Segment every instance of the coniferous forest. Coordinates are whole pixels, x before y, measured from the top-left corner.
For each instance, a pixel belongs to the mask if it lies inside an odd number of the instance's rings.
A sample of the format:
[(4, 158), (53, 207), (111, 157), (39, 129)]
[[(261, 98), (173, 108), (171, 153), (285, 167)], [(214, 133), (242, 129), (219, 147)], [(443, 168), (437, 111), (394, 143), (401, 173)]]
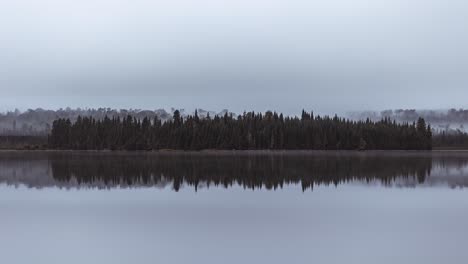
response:
[(319, 116), (303, 111), (301, 117), (287, 117), (274, 112), (259, 113), (248, 112), (238, 116), (229, 115), (200, 118), (197, 113), (183, 118), (176, 109), (171, 120), (163, 122), (156, 117), (152, 121), (148, 118), (138, 119), (131, 116), (122, 119), (105, 117), (101, 121), (90, 117), (80, 117), (73, 123), (68, 119), (59, 119), (54, 122), (48, 140), (49, 148), (58, 149), (87, 150), (160, 150), (164, 149), (189, 150), (217, 149), (222, 150), (301, 150), (428, 150), (432, 148), (432, 135), (430, 126), (421, 118), (415, 123), (409, 123), (400, 124), (387, 119), (375, 122), (368, 119), (364, 121), (353, 121), (337, 117)]
[(468, 149), (468, 133), (457, 130), (457, 131), (448, 132), (444, 131), (440, 133), (434, 135), (432, 140), (434, 149), (435, 148), (442, 149)]

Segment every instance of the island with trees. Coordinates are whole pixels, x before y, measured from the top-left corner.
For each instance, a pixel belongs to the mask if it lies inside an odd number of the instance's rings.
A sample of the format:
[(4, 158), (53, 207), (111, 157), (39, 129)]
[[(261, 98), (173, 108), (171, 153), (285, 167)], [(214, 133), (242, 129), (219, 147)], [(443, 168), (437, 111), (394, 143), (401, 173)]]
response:
[(170, 120), (163, 121), (157, 117), (151, 118), (139, 118), (129, 115), (125, 118), (105, 116), (102, 120), (87, 116), (80, 116), (74, 123), (69, 119), (61, 118), (54, 121), (48, 139), (48, 148), (67, 150), (202, 150), (210, 149), (215, 150), (428, 150), (432, 149), (432, 133), (431, 128), (422, 117), (412, 123), (401, 123), (385, 118), (379, 121), (365, 120), (355, 121), (335, 116), (331, 117), (315, 115), (310, 112), (303, 111), (300, 117), (292, 117), (270, 111), (263, 113), (247, 112), (241, 115), (227, 114), (201, 117), (196, 113), (183, 117), (177, 109)]

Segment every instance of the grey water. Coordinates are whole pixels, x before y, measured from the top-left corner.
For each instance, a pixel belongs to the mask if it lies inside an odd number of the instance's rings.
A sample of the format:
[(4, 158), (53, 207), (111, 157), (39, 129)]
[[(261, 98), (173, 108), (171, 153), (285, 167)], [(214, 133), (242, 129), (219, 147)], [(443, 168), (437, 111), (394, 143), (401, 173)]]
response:
[(468, 190), (468, 152), (266, 152), (131, 152), (6, 152), (0, 152), (0, 263), (284, 263), (465, 263), (468, 258)]

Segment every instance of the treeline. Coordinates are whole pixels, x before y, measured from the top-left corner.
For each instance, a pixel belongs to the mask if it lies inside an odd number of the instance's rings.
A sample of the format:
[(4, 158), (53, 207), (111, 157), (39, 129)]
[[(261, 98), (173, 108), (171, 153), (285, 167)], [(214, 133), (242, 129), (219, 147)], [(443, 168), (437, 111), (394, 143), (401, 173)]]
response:
[(419, 117), (424, 118), (427, 122), (432, 124), (437, 123), (453, 123), (464, 124), (468, 122), (468, 109), (452, 109), (446, 110), (427, 110), (405, 109), (385, 110), (380, 112), (372, 111), (352, 112), (347, 115), (352, 119), (358, 120), (368, 118), (372, 120), (379, 120), (385, 117), (389, 118), (394, 119), (398, 122), (411, 122), (416, 121)]
[(444, 131), (433, 136), (433, 144), (434, 148), (449, 149), (468, 149), (468, 133), (458, 130), (456, 131), (450, 132)]
[(7, 150), (38, 150), (47, 148), (47, 136), (4, 136), (0, 135), (0, 149)]
[(49, 147), (54, 149), (99, 150), (105, 149), (116, 150), (155, 150), (166, 149), (189, 150), (216, 149), (234, 149), (238, 150), (257, 149), (309, 149), (324, 150), (405, 149), (431, 149), (432, 145), (431, 140), (432, 135), (430, 127), (420, 118), (417, 123), (409, 124), (399, 124), (386, 118), (376, 123), (370, 120), (362, 121), (353, 121), (337, 117), (319, 116), (303, 111), (301, 117), (285, 117), (281, 114), (271, 112), (261, 113), (248, 112), (236, 117), (229, 115), (200, 118), (196, 113), (185, 118), (181, 117), (180, 112), (176, 110), (169, 121), (163, 122), (156, 116), (152, 121), (148, 118), (138, 119), (129, 115), (124, 119), (106, 117), (100, 121), (90, 117), (80, 117), (73, 123), (68, 119), (59, 119), (53, 122), (52, 130), (49, 136)]

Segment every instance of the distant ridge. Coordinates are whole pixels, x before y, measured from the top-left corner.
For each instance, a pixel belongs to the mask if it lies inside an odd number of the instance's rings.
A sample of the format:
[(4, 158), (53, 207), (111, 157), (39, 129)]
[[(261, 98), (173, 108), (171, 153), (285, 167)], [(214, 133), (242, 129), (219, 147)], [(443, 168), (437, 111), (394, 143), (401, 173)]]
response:
[[(168, 110), (160, 108), (155, 110), (135, 109), (94, 108), (78, 108), (74, 109), (70, 108), (50, 110), (38, 108), (24, 111), (17, 110), (0, 113), (0, 135), (23, 135), (21, 136), (47, 135), (50, 131), (53, 121), (60, 118), (69, 118), (72, 122), (76, 121), (78, 116), (90, 116), (96, 119), (102, 119), (106, 116), (111, 117), (113, 116), (122, 118), (130, 115), (141, 119), (145, 117), (152, 118), (156, 116), (160, 119), (164, 121), (172, 117), (173, 112), (177, 109), (173, 108)], [(416, 121), (420, 117), (424, 118), (432, 127), (436, 132), (449, 131), (459, 131), (468, 132), (468, 109), (453, 109), (429, 110), (401, 109), (377, 111), (359, 111), (349, 112), (344, 116), (353, 120), (364, 120), (368, 118), (373, 121), (377, 121), (387, 117), (400, 123), (407, 122), (411, 123)], [(212, 117), (216, 115), (222, 116), (226, 113), (236, 115), (228, 110), (215, 111), (198, 108), (197, 110), (199, 118), (205, 118), (208, 114)], [(187, 111), (184, 109), (178, 109), (183, 117), (194, 114), (194, 111)]]
[[(24, 112), (17, 110), (4, 113), (0, 113), (0, 135), (13, 135), (32, 136), (47, 135), (50, 131), (53, 121), (62, 118), (67, 118), (74, 122), (80, 116), (85, 116), (92, 117), (96, 119), (102, 119), (106, 116), (111, 117), (118, 117), (123, 118), (129, 115), (141, 119), (145, 117), (153, 118), (157, 116), (160, 120), (165, 121), (170, 118), (176, 109), (172, 108), (169, 110), (162, 109), (150, 110), (135, 109), (91, 108), (82, 108), (72, 109), (70, 108), (54, 110), (49, 110), (39, 108), (35, 109), (30, 109)], [(225, 108), (219, 112), (201, 109), (196, 109), (200, 118), (204, 118), (207, 116), (223, 115), (230, 112)], [(195, 109), (192, 113), (183, 109), (178, 109), (183, 117), (194, 114)]]
[(377, 121), (386, 118), (390, 118), (390, 119), (400, 123), (408, 122), (409, 123), (416, 122), (419, 117), (424, 118), (427, 123), (431, 124), (432, 128), (437, 132), (449, 131), (455, 131), (459, 130), (463, 132), (468, 132), (468, 109), (453, 109), (437, 110), (426, 110), (406, 109), (384, 110), (379, 112), (377, 111), (362, 111), (348, 112), (346, 116), (347, 117), (353, 120), (364, 120), (368, 118), (373, 121)]

